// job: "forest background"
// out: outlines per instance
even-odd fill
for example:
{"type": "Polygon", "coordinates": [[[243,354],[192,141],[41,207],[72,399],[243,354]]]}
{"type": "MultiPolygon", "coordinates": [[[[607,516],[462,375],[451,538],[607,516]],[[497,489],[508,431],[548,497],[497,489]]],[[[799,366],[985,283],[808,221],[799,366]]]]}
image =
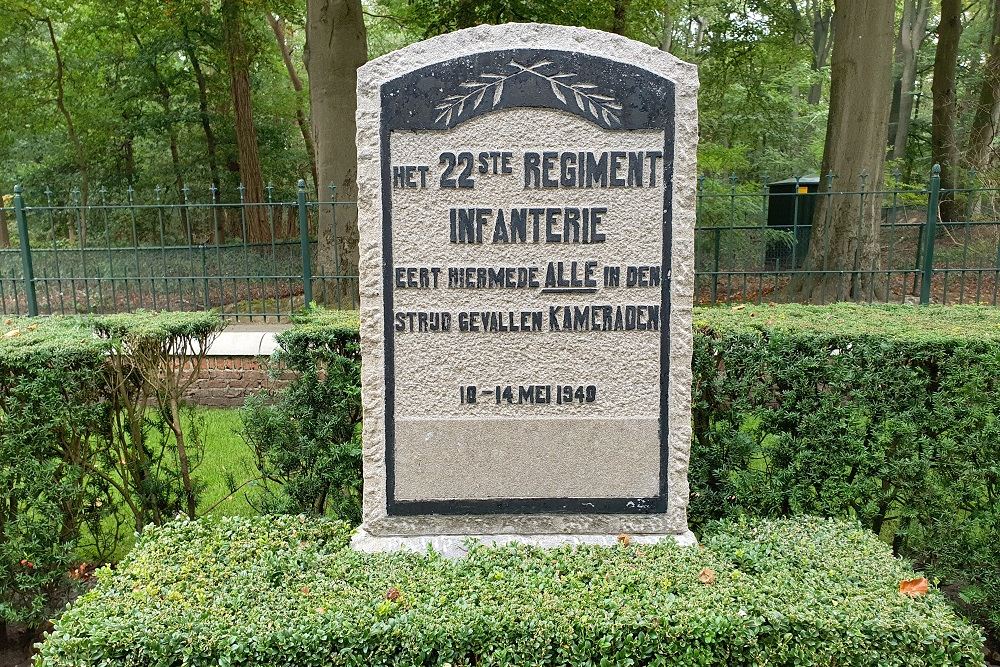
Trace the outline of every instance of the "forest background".
{"type": "MultiPolygon", "coordinates": [[[[6,207],[0,209],[0,246],[10,243],[10,194],[17,183],[37,201],[85,205],[137,196],[164,201],[261,202],[293,190],[297,178],[306,178],[313,198],[354,198],[354,71],[366,60],[430,36],[483,23],[544,22],[602,29],[637,39],[699,65],[701,83],[699,172],[709,178],[751,184],[810,174],[832,174],[838,191],[915,184],[925,188],[931,164],[941,164],[941,188],[995,185],[1000,167],[993,145],[1000,116],[1000,0],[629,0],[541,2],[526,0],[3,0],[0,4],[0,186],[6,207]]],[[[843,225],[854,230],[827,252],[841,268],[877,268],[877,233],[858,226],[855,202],[843,225]]],[[[339,236],[319,232],[319,263],[340,252],[350,274],[356,249],[356,224],[350,215],[341,215],[339,236]]],[[[826,237],[838,241],[836,201],[821,213],[826,237]]],[[[824,277],[813,277],[811,283],[791,286],[808,301],[824,277]]],[[[263,225],[250,220],[249,241],[266,240],[263,225]]],[[[810,248],[810,265],[824,269],[831,259],[810,248]]],[[[947,193],[941,201],[942,220],[955,219],[947,193]]],[[[879,287],[860,283],[846,289],[866,294],[879,287]]],[[[876,230],[878,211],[861,212],[876,230]]]]}

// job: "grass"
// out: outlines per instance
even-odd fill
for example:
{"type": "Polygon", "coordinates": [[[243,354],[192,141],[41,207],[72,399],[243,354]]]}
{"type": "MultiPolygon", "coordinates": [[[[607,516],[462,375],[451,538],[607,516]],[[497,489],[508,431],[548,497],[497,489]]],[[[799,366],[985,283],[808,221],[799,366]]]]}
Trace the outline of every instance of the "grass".
{"type": "Polygon", "coordinates": [[[237,409],[211,409],[201,408],[196,413],[201,422],[205,446],[204,459],[194,472],[195,478],[204,485],[198,508],[199,515],[234,516],[252,516],[258,514],[248,500],[254,489],[252,480],[259,475],[250,451],[240,434],[242,423],[237,409]],[[235,494],[229,490],[234,487],[241,487],[235,494]]]}
{"type": "MultiPolygon", "coordinates": [[[[202,487],[197,511],[199,516],[255,516],[259,514],[250,501],[255,489],[254,480],[259,475],[250,450],[240,435],[242,424],[238,409],[196,408],[193,415],[197,428],[201,430],[205,445],[203,458],[193,472],[194,481],[202,487]]],[[[135,545],[135,536],[130,526],[124,525],[118,546],[109,554],[100,554],[93,543],[89,530],[84,530],[77,552],[78,559],[83,562],[120,561],[135,545]]],[[[115,517],[107,517],[103,522],[103,531],[110,534],[114,531],[115,517]]],[[[192,415],[184,415],[185,432],[192,434],[192,415]]],[[[149,436],[156,438],[155,430],[149,436]]]]}

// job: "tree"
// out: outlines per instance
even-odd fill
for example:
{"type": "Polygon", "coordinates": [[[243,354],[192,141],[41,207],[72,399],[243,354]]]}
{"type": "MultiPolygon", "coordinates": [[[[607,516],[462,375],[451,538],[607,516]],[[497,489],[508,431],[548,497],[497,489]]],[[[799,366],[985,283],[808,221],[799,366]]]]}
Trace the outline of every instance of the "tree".
{"type": "Polygon", "coordinates": [[[987,165],[990,147],[997,133],[997,128],[1000,121],[1000,0],[994,0],[993,23],[990,38],[989,54],[984,68],[983,77],[976,105],[965,157],[966,166],[981,172],[987,165]]]}
{"type": "MultiPolygon", "coordinates": [[[[76,128],[73,117],[66,103],[65,84],[65,67],[59,43],[55,31],[51,17],[46,16],[39,19],[45,24],[53,49],[55,64],[55,73],[56,93],[55,104],[65,121],[67,134],[73,147],[76,163],[80,177],[80,184],[81,205],[86,207],[89,197],[89,183],[90,167],[84,147],[76,128]]],[[[87,240],[87,222],[81,207],[80,222],[80,245],[85,247],[87,240]]]]}
{"type": "MultiPolygon", "coordinates": [[[[307,0],[307,37],[305,59],[309,82],[312,128],[316,147],[316,161],[319,184],[335,184],[338,201],[355,202],[357,195],[356,107],[357,68],[367,61],[367,35],[363,18],[361,0],[307,0]]],[[[318,267],[320,275],[357,276],[359,256],[356,205],[331,206],[321,206],[318,224],[318,267]]],[[[338,280],[335,289],[336,300],[349,304],[356,303],[357,285],[354,281],[338,280]]],[[[326,199],[321,186],[320,199],[326,199]]]]}
{"type": "Polygon", "coordinates": [[[630,0],[614,0],[613,20],[611,32],[620,35],[625,35],[630,0]]]}
{"type": "MultiPolygon", "coordinates": [[[[832,24],[833,6],[829,0],[807,0],[806,7],[806,14],[811,24],[812,39],[811,37],[812,70],[817,73],[822,72],[828,62],[832,47],[832,24]]],[[[822,99],[822,83],[819,79],[811,83],[807,99],[810,105],[818,105],[822,99]]],[[[797,10],[797,2],[792,0],[791,5],[797,10]]]]}
{"type": "MultiPolygon", "coordinates": [[[[241,183],[244,188],[243,201],[252,204],[259,204],[265,201],[263,180],[256,129],[253,118],[250,78],[251,55],[244,35],[242,9],[242,0],[222,0],[221,9],[224,42],[230,79],[230,85],[235,121],[235,131],[241,183]]],[[[264,207],[250,205],[243,210],[247,224],[247,241],[253,243],[259,243],[271,240],[264,207]]]]}
{"type": "Polygon", "coordinates": [[[899,92],[899,102],[896,108],[896,113],[890,158],[902,158],[905,154],[907,141],[914,105],[917,70],[917,58],[920,47],[926,39],[930,0],[904,0],[904,4],[896,53],[896,62],[900,72],[897,83],[899,92]]]}
{"type": "Polygon", "coordinates": [[[290,81],[296,95],[296,120],[309,158],[314,189],[319,189],[319,184],[316,166],[315,149],[311,131],[306,116],[302,82],[294,65],[291,49],[286,38],[285,21],[281,18],[269,12],[265,15],[273,33],[290,81]]]}
{"type": "MultiPolygon", "coordinates": [[[[831,99],[822,167],[823,173],[833,173],[846,190],[853,190],[864,182],[868,190],[879,190],[882,180],[891,93],[892,55],[895,15],[894,2],[869,3],[865,0],[836,0],[833,21],[834,42],[831,65],[831,99]]],[[[882,296],[885,288],[877,272],[880,265],[880,240],[879,235],[881,199],[874,195],[854,195],[835,195],[819,198],[814,216],[812,235],[803,273],[796,276],[790,288],[794,297],[809,302],[826,302],[849,299],[867,299],[882,296]]]]}
{"type": "Polygon", "coordinates": [[[957,181],[956,172],[959,167],[959,151],[955,129],[957,114],[956,72],[959,46],[962,30],[962,0],[942,0],[938,39],[935,55],[932,88],[933,105],[931,146],[932,162],[941,165],[941,185],[942,191],[940,207],[941,219],[947,221],[955,220],[957,212],[954,191],[957,181]]]}

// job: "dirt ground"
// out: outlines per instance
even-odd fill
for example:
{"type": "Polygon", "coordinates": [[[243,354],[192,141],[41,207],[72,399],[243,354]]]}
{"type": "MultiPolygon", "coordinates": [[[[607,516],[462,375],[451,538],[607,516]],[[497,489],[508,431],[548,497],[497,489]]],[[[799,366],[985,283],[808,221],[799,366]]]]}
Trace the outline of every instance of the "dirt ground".
{"type": "Polygon", "coordinates": [[[21,628],[16,627],[9,629],[5,637],[0,637],[0,667],[31,667],[31,658],[34,652],[33,645],[37,640],[35,636],[26,632],[21,628]]]}

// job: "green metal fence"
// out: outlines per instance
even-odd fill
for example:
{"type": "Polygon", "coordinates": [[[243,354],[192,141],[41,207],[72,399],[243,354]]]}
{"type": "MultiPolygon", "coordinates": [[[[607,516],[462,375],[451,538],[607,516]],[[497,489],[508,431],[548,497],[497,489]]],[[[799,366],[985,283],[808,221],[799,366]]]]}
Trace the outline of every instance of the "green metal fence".
{"type": "Polygon", "coordinates": [[[317,262],[317,232],[320,216],[328,216],[332,247],[341,248],[336,235],[338,210],[356,205],[354,201],[339,201],[332,186],[326,199],[309,198],[303,181],[285,191],[267,186],[265,203],[247,203],[239,187],[227,203],[214,188],[199,202],[186,187],[178,192],[158,188],[144,202],[129,188],[116,199],[100,188],[84,206],[77,190],[60,199],[50,188],[38,193],[23,192],[16,186],[4,209],[16,220],[16,237],[7,249],[0,249],[0,301],[5,315],[106,312],[146,309],[189,310],[213,308],[236,320],[280,320],[315,299],[341,308],[357,308],[357,275],[340,274],[341,256],[328,263],[317,262]]]}
{"type": "Polygon", "coordinates": [[[873,302],[972,304],[997,305],[1000,282],[1000,213],[997,208],[1000,189],[979,186],[971,173],[968,187],[941,189],[939,168],[935,166],[923,187],[870,188],[864,176],[855,184],[841,183],[833,176],[792,179],[779,183],[742,183],[699,178],[696,235],[696,301],[703,304],[738,302],[796,302],[795,280],[827,273],[845,277],[841,284],[849,284],[851,279],[876,278],[863,281],[871,287],[858,293],[833,289],[816,299],[824,302],[849,300],[873,302]],[[813,216],[828,215],[833,200],[846,200],[857,209],[855,234],[860,234],[866,218],[861,213],[866,206],[876,210],[879,255],[873,269],[858,270],[857,257],[845,256],[843,264],[822,266],[810,261],[809,253],[845,240],[830,237],[829,225],[819,225],[813,216]],[[941,202],[950,199],[959,219],[941,220],[941,202]],[[774,215],[778,209],[785,209],[785,215],[774,215]]]}
{"type": "MultiPolygon", "coordinates": [[[[5,315],[106,312],[146,309],[191,310],[213,308],[236,320],[280,320],[315,299],[336,307],[356,307],[357,277],[341,269],[347,244],[336,238],[336,215],[356,202],[339,200],[333,188],[317,199],[300,180],[295,188],[267,187],[265,203],[247,203],[239,187],[226,199],[212,187],[199,198],[188,189],[156,189],[144,198],[129,188],[118,195],[99,187],[84,205],[79,191],[58,195],[48,188],[38,191],[14,188],[0,209],[0,226],[16,223],[5,248],[0,248],[0,305],[5,315]],[[334,257],[318,257],[317,232],[323,216],[334,237],[323,245],[337,250],[334,257]]],[[[997,210],[998,189],[972,186],[943,191],[936,171],[922,188],[869,189],[863,177],[858,184],[839,184],[834,176],[792,179],[777,183],[741,183],[733,179],[699,178],[696,231],[696,300],[700,303],[769,302],[796,300],[792,286],[798,277],[823,273],[859,277],[855,263],[817,268],[807,261],[810,247],[833,242],[814,218],[823,199],[846,198],[858,205],[858,225],[863,225],[862,207],[875,206],[879,220],[879,258],[874,272],[883,288],[860,294],[824,294],[823,300],[997,304],[1000,281],[1000,217],[997,210]],[[957,201],[962,220],[941,221],[936,213],[943,198],[957,201]]]]}

